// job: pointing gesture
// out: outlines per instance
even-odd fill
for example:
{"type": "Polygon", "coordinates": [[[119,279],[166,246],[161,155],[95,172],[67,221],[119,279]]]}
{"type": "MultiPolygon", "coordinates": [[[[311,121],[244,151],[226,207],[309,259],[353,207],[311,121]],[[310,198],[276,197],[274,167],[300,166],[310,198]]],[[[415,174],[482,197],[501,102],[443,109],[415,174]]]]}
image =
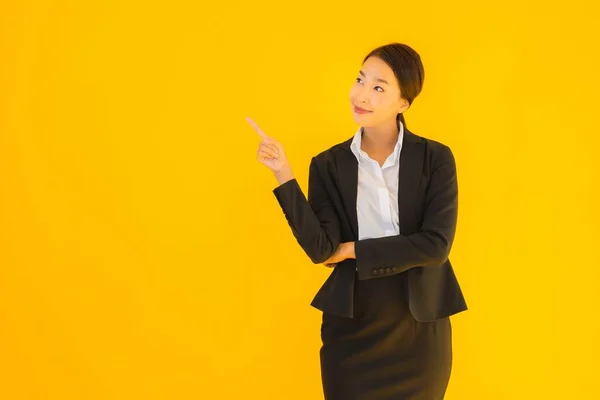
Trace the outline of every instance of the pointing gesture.
{"type": "Polygon", "coordinates": [[[250,117],[246,117],[247,122],[251,125],[261,138],[257,152],[257,160],[269,168],[274,174],[281,174],[285,172],[289,172],[285,175],[291,175],[291,170],[282,145],[276,140],[265,133],[250,117]]]}
{"type": "Polygon", "coordinates": [[[261,138],[266,139],[268,138],[268,135],[260,128],[256,122],[249,117],[246,117],[246,121],[255,129],[261,138]]]}

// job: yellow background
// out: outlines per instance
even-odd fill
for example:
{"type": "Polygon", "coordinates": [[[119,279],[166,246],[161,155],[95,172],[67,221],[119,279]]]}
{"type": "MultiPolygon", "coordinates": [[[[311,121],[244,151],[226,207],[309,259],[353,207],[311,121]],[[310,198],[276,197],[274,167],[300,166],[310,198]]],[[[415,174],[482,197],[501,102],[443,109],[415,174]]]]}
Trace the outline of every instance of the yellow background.
{"type": "Polygon", "coordinates": [[[599,212],[598,121],[598,11],[592,1],[546,2],[419,1],[259,3],[178,1],[2,1],[0,9],[0,399],[321,399],[318,347],[321,314],[308,304],[331,270],[312,264],[297,245],[271,190],[277,185],[271,173],[255,159],[259,138],[243,118],[248,115],[283,144],[302,188],[306,189],[308,163],[313,155],[355,134],[347,96],[365,54],[374,47],[393,41],[408,43],[422,55],[426,73],[423,91],[406,115],[410,130],[450,145],[457,160],[460,194],[459,226],[451,257],[471,310],[453,317],[454,363],[447,399],[598,399],[599,212]]]}

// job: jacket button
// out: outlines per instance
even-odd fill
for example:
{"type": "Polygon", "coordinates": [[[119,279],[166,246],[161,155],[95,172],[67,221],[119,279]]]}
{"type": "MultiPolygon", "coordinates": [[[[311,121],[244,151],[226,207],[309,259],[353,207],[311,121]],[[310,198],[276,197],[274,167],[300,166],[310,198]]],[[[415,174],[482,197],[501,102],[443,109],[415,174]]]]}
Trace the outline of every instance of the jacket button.
{"type": "Polygon", "coordinates": [[[373,269],[372,272],[373,275],[377,275],[378,273],[377,269],[373,269]]]}
{"type": "Polygon", "coordinates": [[[382,274],[383,275],[385,271],[384,268],[380,268],[379,270],[379,274],[382,274]]]}
{"type": "Polygon", "coordinates": [[[398,268],[396,267],[392,267],[392,272],[397,272],[398,268]]]}
{"type": "Polygon", "coordinates": [[[385,270],[386,273],[390,273],[391,272],[391,268],[390,267],[386,267],[385,270]]]}

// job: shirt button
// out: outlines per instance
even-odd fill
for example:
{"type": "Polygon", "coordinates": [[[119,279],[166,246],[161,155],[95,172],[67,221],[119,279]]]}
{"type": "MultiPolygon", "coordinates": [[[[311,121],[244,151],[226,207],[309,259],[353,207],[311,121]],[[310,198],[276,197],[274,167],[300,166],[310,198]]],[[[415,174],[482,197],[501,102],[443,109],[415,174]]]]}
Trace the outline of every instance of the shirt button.
{"type": "Polygon", "coordinates": [[[373,275],[377,275],[378,274],[378,270],[377,269],[373,269],[372,272],[373,275]]]}
{"type": "Polygon", "coordinates": [[[383,275],[385,271],[384,268],[379,268],[379,274],[382,274],[383,275]]]}
{"type": "Polygon", "coordinates": [[[398,268],[396,267],[392,267],[392,272],[397,272],[398,270],[398,268]]]}
{"type": "Polygon", "coordinates": [[[392,268],[389,267],[385,268],[385,272],[388,273],[392,272],[391,271],[391,269],[392,268]]]}

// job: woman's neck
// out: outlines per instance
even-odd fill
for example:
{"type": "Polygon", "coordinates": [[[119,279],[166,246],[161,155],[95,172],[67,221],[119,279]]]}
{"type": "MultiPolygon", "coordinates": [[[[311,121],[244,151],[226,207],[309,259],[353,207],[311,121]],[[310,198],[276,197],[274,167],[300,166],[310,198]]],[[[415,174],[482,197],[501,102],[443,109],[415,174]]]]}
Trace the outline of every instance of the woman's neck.
{"type": "Polygon", "coordinates": [[[369,149],[375,151],[388,150],[386,149],[394,148],[398,140],[398,135],[399,133],[397,124],[394,122],[393,126],[385,125],[387,126],[369,127],[363,128],[362,141],[363,149],[369,149]]]}

